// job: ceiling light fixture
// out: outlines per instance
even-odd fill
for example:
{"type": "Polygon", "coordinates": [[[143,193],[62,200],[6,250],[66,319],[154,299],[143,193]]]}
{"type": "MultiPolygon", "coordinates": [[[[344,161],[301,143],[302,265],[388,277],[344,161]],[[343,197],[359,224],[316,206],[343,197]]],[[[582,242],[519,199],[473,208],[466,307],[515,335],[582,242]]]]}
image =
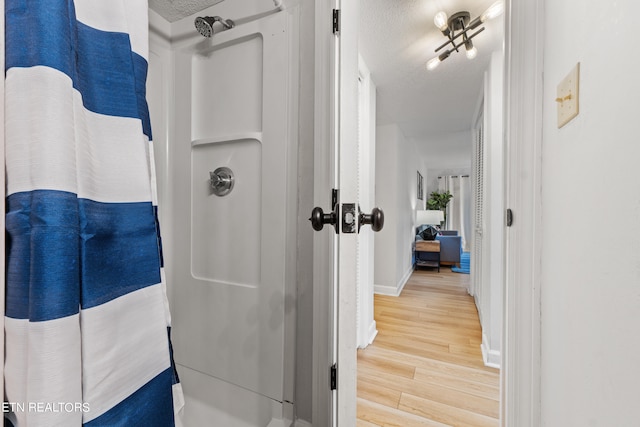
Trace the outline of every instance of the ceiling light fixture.
{"type": "Polygon", "coordinates": [[[498,0],[477,18],[471,20],[469,12],[465,11],[457,12],[447,19],[447,14],[442,11],[438,12],[434,18],[434,23],[448,40],[435,50],[436,53],[450,44],[451,47],[427,62],[426,67],[429,70],[433,70],[443,61],[451,55],[454,51],[459,52],[459,48],[463,46],[465,47],[467,58],[472,59],[476,57],[477,53],[477,49],[473,44],[472,39],[486,29],[480,26],[486,21],[494,18],[503,13],[504,7],[503,0],[498,0]],[[477,29],[477,31],[470,33],[471,31],[477,29]],[[457,40],[460,36],[463,40],[457,40]]]}

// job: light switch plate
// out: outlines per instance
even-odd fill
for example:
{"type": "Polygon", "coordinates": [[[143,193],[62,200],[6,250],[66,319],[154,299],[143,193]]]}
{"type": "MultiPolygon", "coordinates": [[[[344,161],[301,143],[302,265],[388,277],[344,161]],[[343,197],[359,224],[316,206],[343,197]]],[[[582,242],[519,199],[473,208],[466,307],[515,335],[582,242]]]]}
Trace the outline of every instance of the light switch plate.
{"type": "Polygon", "coordinates": [[[557,96],[556,100],[557,106],[557,112],[558,128],[561,128],[579,114],[579,77],[580,63],[577,63],[576,65],[560,83],[557,87],[557,96]]]}

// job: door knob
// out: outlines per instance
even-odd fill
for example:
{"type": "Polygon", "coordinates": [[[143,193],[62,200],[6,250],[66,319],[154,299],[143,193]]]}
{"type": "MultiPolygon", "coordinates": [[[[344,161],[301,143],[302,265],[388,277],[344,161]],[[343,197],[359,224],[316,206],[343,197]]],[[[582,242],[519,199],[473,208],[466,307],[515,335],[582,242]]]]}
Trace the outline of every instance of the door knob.
{"type": "Polygon", "coordinates": [[[373,231],[377,232],[383,229],[384,223],[384,213],[381,209],[377,208],[373,208],[371,214],[365,214],[359,210],[359,219],[358,232],[362,225],[370,224],[373,231]]]}
{"type": "Polygon", "coordinates": [[[337,231],[337,216],[335,211],[325,214],[322,208],[316,207],[312,210],[311,217],[308,219],[311,221],[313,229],[317,231],[323,230],[324,224],[332,224],[337,231]]]}

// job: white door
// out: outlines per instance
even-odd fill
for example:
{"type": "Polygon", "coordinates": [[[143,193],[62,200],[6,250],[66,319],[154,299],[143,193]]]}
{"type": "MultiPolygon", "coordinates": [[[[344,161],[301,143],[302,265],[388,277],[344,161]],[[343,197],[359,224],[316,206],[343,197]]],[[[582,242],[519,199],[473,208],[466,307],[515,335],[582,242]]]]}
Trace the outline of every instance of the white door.
{"type": "Polygon", "coordinates": [[[316,371],[317,384],[314,388],[321,394],[316,399],[313,421],[325,426],[351,427],[356,424],[357,315],[356,302],[358,228],[372,222],[371,227],[379,228],[383,222],[383,214],[375,209],[364,217],[359,215],[358,184],[358,1],[325,0],[317,3],[318,25],[316,62],[324,64],[325,75],[320,75],[316,98],[320,113],[316,117],[315,200],[322,213],[315,209],[312,218],[319,229],[314,240],[315,265],[314,270],[315,289],[314,298],[323,299],[315,308],[321,311],[314,318],[329,320],[324,326],[325,333],[315,331],[314,340],[318,339],[316,371]],[[325,369],[335,363],[337,371],[335,391],[326,386],[326,393],[321,392],[327,378],[325,369]],[[332,16],[339,22],[339,27],[333,35],[325,21],[332,16]],[[337,190],[337,206],[332,206],[331,187],[337,190]],[[330,222],[337,221],[337,232],[330,222]],[[339,18],[335,15],[334,10],[339,10],[339,18]]]}
{"type": "Polygon", "coordinates": [[[172,154],[176,175],[170,178],[173,195],[172,217],[175,225],[172,250],[182,255],[176,257],[172,268],[174,345],[176,363],[196,372],[279,402],[293,399],[285,395],[286,363],[293,351],[286,351],[286,292],[296,270],[290,254],[295,252],[295,221],[291,221],[288,208],[296,191],[286,183],[296,178],[288,176],[290,154],[288,109],[289,65],[288,23],[286,14],[278,13],[217,34],[209,39],[201,38],[176,51],[176,134],[172,154]],[[233,185],[228,192],[222,190],[224,181],[233,179],[233,185]]]}
{"type": "Polygon", "coordinates": [[[357,266],[358,224],[354,233],[347,233],[343,223],[349,219],[345,209],[350,204],[354,205],[355,214],[359,206],[358,193],[358,82],[358,2],[346,0],[339,3],[340,25],[337,38],[338,52],[338,72],[337,83],[339,90],[335,101],[338,108],[337,120],[338,184],[340,199],[342,229],[338,239],[337,282],[337,369],[337,427],[355,426],[356,413],[357,355],[356,351],[357,337],[357,266]]]}

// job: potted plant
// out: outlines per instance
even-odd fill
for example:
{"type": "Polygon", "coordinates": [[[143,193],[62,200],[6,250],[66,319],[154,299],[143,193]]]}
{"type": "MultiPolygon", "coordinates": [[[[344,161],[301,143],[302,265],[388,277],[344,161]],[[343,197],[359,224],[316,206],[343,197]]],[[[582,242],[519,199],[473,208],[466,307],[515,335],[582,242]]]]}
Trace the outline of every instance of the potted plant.
{"type": "Polygon", "coordinates": [[[447,205],[453,196],[449,191],[440,192],[438,191],[433,191],[430,196],[426,203],[427,209],[432,210],[442,210],[444,214],[445,222],[446,224],[446,209],[447,205]]]}

